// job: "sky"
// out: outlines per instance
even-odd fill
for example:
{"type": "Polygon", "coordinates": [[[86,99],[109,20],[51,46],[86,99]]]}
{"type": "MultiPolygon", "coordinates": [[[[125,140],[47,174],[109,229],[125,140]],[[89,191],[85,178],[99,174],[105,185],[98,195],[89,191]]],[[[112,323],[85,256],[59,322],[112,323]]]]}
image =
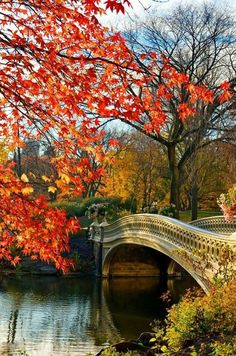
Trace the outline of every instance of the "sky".
{"type": "Polygon", "coordinates": [[[149,16],[153,12],[161,15],[168,12],[179,4],[184,4],[182,5],[188,4],[195,3],[193,4],[210,3],[215,4],[221,8],[225,6],[227,10],[236,14],[236,0],[158,0],[130,0],[131,4],[132,4],[132,8],[126,7],[126,14],[124,15],[120,14],[118,15],[114,13],[108,12],[108,15],[101,17],[100,21],[106,26],[118,28],[120,30],[125,26],[123,25],[131,20],[129,19],[135,19],[135,17],[142,17],[144,18],[149,16]]]}

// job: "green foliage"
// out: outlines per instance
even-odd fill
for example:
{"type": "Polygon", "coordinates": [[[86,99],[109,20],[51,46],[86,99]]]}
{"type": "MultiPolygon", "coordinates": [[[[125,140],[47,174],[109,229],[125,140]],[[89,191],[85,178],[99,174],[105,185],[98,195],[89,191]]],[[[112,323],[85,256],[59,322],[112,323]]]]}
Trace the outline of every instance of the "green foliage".
{"type": "Polygon", "coordinates": [[[130,198],[132,197],[128,198],[123,201],[122,202],[121,207],[122,205],[122,209],[126,210],[133,214],[137,212],[137,201],[134,197],[130,198]]]}
{"type": "Polygon", "coordinates": [[[66,210],[68,218],[69,217],[81,217],[85,215],[89,206],[91,206],[94,204],[107,204],[108,206],[108,216],[111,217],[114,215],[118,214],[119,211],[123,209],[126,203],[123,202],[122,199],[114,197],[109,197],[105,198],[101,197],[91,197],[93,198],[79,199],[75,201],[65,201],[53,203],[52,205],[60,209],[62,209],[66,210]]]}
{"type": "Polygon", "coordinates": [[[118,355],[127,356],[138,356],[141,354],[136,351],[131,351],[119,353],[120,352],[116,351],[114,347],[109,347],[105,349],[101,354],[101,356],[120,356],[118,355]]]}
{"type": "Polygon", "coordinates": [[[158,213],[161,215],[167,216],[170,217],[174,217],[176,215],[177,209],[176,211],[176,206],[173,204],[170,205],[165,207],[164,207],[160,209],[159,209],[158,213]]]}
{"type": "Polygon", "coordinates": [[[188,292],[184,298],[176,305],[170,308],[166,322],[165,328],[160,328],[156,332],[156,349],[160,350],[160,354],[169,355],[218,355],[234,355],[236,348],[236,278],[233,278],[228,284],[216,286],[211,289],[209,294],[205,295],[201,292],[188,292]]]}
{"type": "MultiPolygon", "coordinates": [[[[64,201],[51,203],[51,205],[62,209],[66,210],[68,217],[81,217],[85,215],[88,208],[90,206],[93,204],[102,203],[108,203],[109,207],[108,210],[108,214],[111,220],[115,219],[128,214],[132,213],[136,213],[137,209],[137,203],[135,200],[131,199],[122,200],[121,198],[117,197],[109,197],[105,198],[101,197],[95,197],[83,199],[79,198],[74,201],[64,201]]],[[[203,211],[199,210],[198,214],[200,218],[211,216],[219,215],[222,214],[218,211],[203,211]]],[[[173,211],[173,207],[167,206],[169,207],[161,208],[158,212],[159,214],[172,217],[173,211]]],[[[191,221],[191,211],[185,211],[180,213],[180,219],[184,221],[191,221]]]]}
{"type": "MultiPolygon", "coordinates": [[[[216,210],[200,210],[199,208],[198,213],[198,219],[199,219],[212,216],[218,216],[223,214],[220,211],[216,210]]],[[[191,221],[191,211],[189,210],[185,210],[187,211],[180,211],[180,220],[184,221],[186,222],[191,221]]]]}
{"type": "MultiPolygon", "coordinates": [[[[155,330],[156,334],[156,342],[155,347],[160,354],[169,355],[217,355],[234,355],[236,347],[236,275],[235,267],[236,259],[236,252],[227,246],[222,251],[218,262],[219,267],[215,276],[214,283],[207,295],[203,294],[203,291],[188,292],[182,300],[176,305],[170,308],[164,328],[158,325],[155,330]]],[[[196,266],[192,265],[194,269],[200,271],[203,266],[203,270],[212,266],[206,255],[195,261],[196,266]]],[[[196,250],[196,257],[199,255],[196,250]]]]}
{"type": "Polygon", "coordinates": [[[213,356],[229,356],[236,355],[236,337],[233,337],[231,341],[229,342],[220,341],[216,341],[212,343],[211,344],[212,351],[210,355],[213,356]]]}
{"type": "Polygon", "coordinates": [[[67,217],[78,217],[80,213],[80,201],[60,201],[62,202],[57,202],[51,203],[51,207],[52,205],[53,207],[65,210],[67,213],[67,217]]]}

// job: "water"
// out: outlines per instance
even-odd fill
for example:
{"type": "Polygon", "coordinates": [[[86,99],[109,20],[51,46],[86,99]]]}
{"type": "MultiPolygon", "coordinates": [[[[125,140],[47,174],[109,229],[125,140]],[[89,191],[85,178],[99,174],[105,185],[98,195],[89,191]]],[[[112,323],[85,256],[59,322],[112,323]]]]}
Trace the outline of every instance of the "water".
{"type": "Polygon", "coordinates": [[[120,278],[109,280],[103,280],[88,278],[25,276],[20,277],[14,276],[3,278],[0,284],[0,355],[19,355],[19,352],[26,351],[31,356],[64,356],[85,355],[89,352],[94,354],[100,350],[102,346],[111,344],[124,339],[137,338],[141,332],[151,330],[150,323],[153,319],[163,319],[166,313],[166,305],[159,296],[169,288],[175,301],[183,291],[194,283],[192,279],[170,280],[166,283],[161,282],[156,278],[120,278]]]}

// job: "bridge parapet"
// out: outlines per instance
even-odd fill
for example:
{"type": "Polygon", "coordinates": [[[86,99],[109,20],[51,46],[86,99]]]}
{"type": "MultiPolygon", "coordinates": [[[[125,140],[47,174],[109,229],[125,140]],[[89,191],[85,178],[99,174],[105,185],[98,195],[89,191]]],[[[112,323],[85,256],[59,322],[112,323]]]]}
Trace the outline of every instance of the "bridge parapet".
{"type": "Polygon", "coordinates": [[[236,231],[236,216],[234,217],[234,221],[231,223],[226,222],[224,217],[222,216],[215,216],[211,217],[208,217],[196,220],[189,223],[190,224],[197,227],[210,231],[215,232],[221,234],[230,235],[236,231]]]}
{"type": "MultiPolygon", "coordinates": [[[[136,214],[134,215],[126,216],[107,226],[101,228],[101,238],[104,244],[108,244],[115,240],[127,238],[129,236],[136,236],[137,238],[145,234],[145,236],[149,235],[151,239],[161,239],[169,242],[179,248],[183,249],[187,252],[194,253],[196,250],[200,252],[206,252],[207,254],[212,260],[217,261],[221,250],[227,246],[234,248],[236,248],[236,238],[227,237],[224,233],[220,234],[211,231],[207,231],[195,225],[189,225],[175,219],[155,214],[136,214]]],[[[218,230],[221,223],[225,233],[225,226],[222,224],[221,219],[215,218],[217,219],[208,220],[207,225],[213,227],[213,223],[215,220],[218,224],[218,230]]],[[[230,230],[236,229],[236,225],[232,224],[230,230]]],[[[206,226],[206,221],[204,221],[205,225],[206,226]]]]}
{"type": "MultiPolygon", "coordinates": [[[[236,229],[236,222],[229,224],[223,222],[223,217],[214,217],[207,219],[201,219],[198,226],[198,220],[191,224],[187,224],[175,219],[155,214],[136,214],[124,217],[107,226],[97,226],[92,237],[93,241],[101,246],[103,250],[102,254],[102,273],[105,275],[109,274],[107,260],[111,260],[112,256],[112,252],[118,246],[124,244],[136,244],[152,248],[161,252],[173,259],[190,273],[206,291],[207,287],[207,283],[204,279],[205,277],[199,275],[201,272],[194,270],[195,261],[199,261],[199,256],[207,256],[207,259],[217,268],[218,262],[224,249],[228,247],[232,249],[236,249],[236,235],[228,235],[236,229]],[[217,232],[209,231],[200,227],[210,226],[213,231],[215,222],[217,232]],[[186,262],[186,257],[176,255],[176,251],[182,252],[188,256],[188,262],[186,262]],[[193,261],[192,266],[189,266],[189,260],[193,261]],[[223,230],[221,233],[220,228],[223,230]]],[[[209,270],[204,272],[209,280],[212,278],[213,272],[209,270]]]]}

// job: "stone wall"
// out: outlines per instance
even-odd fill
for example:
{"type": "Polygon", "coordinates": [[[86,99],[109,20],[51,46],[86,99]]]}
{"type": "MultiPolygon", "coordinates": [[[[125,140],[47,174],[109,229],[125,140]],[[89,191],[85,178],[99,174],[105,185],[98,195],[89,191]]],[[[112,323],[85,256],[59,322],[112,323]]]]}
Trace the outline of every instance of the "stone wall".
{"type": "Polygon", "coordinates": [[[167,264],[165,256],[153,250],[145,247],[126,244],[116,248],[110,264],[109,273],[110,276],[137,276],[141,277],[146,276],[159,276],[166,272],[166,268],[167,264]]]}

